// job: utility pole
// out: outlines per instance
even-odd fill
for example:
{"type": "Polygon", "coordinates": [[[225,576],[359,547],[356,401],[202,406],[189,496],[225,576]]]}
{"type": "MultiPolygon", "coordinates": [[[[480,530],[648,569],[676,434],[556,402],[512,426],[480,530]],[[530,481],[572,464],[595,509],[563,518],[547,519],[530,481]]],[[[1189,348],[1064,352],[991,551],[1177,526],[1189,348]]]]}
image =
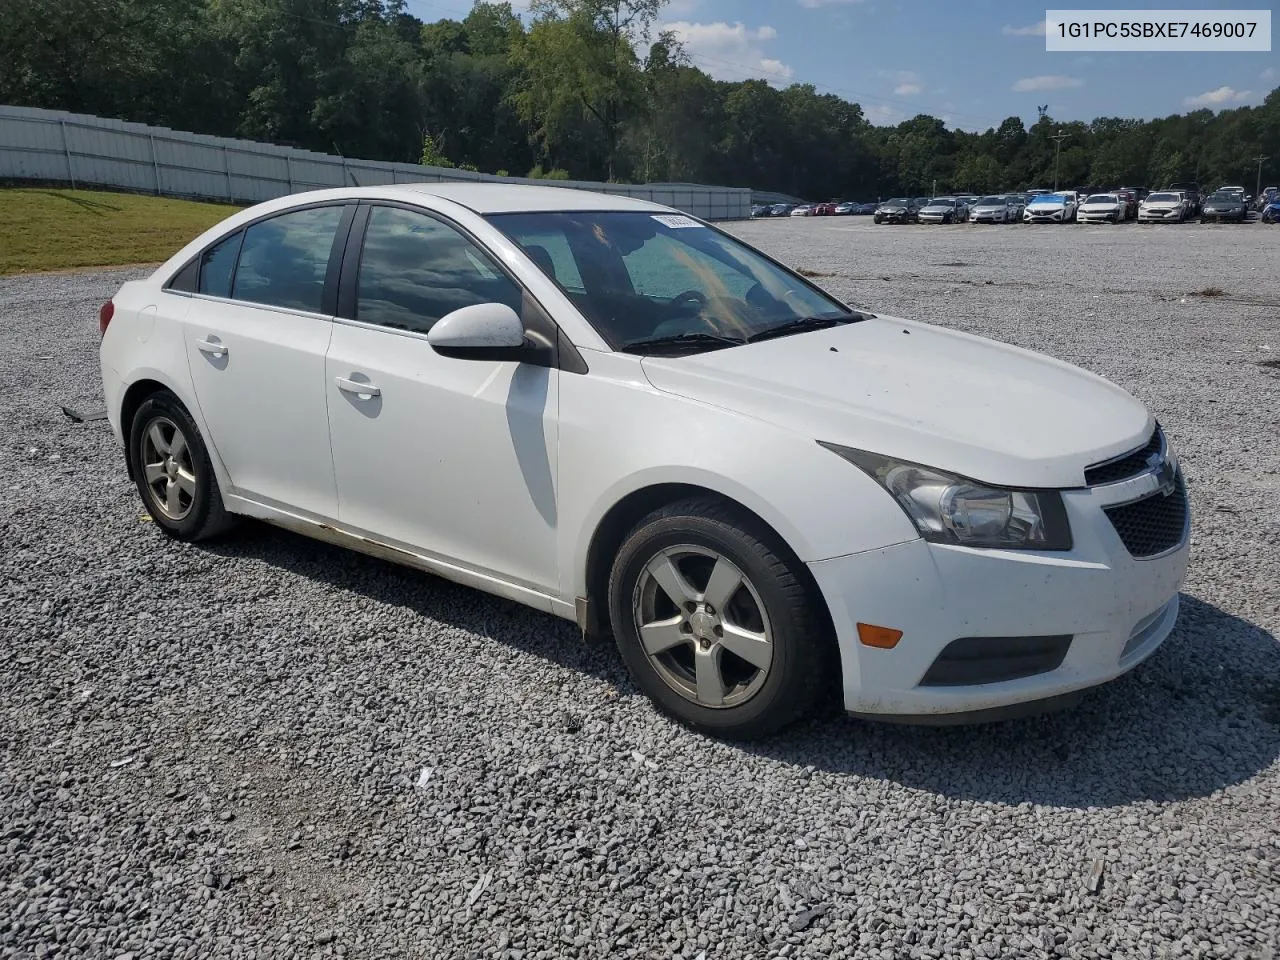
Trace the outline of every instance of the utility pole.
{"type": "Polygon", "coordinates": [[[1061,146],[1062,141],[1069,138],[1070,134],[1065,134],[1059,129],[1056,134],[1048,138],[1056,141],[1054,179],[1054,191],[1057,192],[1059,187],[1059,162],[1061,146]]]}
{"type": "Polygon", "coordinates": [[[1255,158],[1254,158],[1258,164],[1257,181],[1254,197],[1257,198],[1261,195],[1262,173],[1262,165],[1269,157],[1261,155],[1255,158]]]}

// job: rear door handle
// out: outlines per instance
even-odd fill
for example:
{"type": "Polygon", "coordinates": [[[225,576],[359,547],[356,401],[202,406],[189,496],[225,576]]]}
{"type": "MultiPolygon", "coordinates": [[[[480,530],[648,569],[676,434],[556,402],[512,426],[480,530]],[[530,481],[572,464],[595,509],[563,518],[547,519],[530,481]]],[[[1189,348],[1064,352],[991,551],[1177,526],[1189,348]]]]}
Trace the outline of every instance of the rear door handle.
{"type": "Polygon", "coordinates": [[[363,397],[380,396],[381,392],[379,387],[370,383],[357,381],[342,377],[336,377],[335,382],[338,388],[343,392],[363,397]]]}
{"type": "Polygon", "coordinates": [[[203,353],[215,358],[220,358],[228,355],[228,349],[226,345],[216,340],[205,339],[196,341],[197,348],[203,353]]]}

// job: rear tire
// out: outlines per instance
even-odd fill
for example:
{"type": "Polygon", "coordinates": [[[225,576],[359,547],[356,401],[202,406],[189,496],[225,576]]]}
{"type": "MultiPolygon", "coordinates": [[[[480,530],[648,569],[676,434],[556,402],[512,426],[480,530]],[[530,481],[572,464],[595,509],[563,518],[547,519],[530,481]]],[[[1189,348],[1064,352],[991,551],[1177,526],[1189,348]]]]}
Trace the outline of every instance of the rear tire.
{"type": "Polygon", "coordinates": [[[139,407],[130,426],[128,454],[134,478],[145,507],[157,526],[174,539],[190,542],[212,538],[230,529],[236,519],[226,512],[219,487],[205,444],[190,414],[174,394],[165,390],[151,395],[139,407]]]}
{"type": "Polygon", "coordinates": [[[609,608],[617,646],[635,681],[664,713],[699,731],[724,739],[751,740],[771,735],[811,710],[828,684],[840,675],[822,599],[803,565],[771,530],[747,512],[712,498],[692,498],[657,509],[641,520],[626,537],[614,562],[609,583],[609,608]]]}

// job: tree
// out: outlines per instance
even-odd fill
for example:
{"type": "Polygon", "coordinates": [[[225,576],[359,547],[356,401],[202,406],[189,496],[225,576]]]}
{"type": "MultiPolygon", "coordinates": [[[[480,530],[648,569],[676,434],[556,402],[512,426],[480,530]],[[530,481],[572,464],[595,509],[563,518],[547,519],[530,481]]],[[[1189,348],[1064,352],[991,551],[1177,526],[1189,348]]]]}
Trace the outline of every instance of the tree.
{"type": "Polygon", "coordinates": [[[524,73],[514,100],[522,117],[532,128],[549,156],[579,120],[587,120],[603,140],[603,168],[611,181],[618,173],[619,150],[624,124],[645,108],[645,85],[634,47],[650,38],[652,26],[666,0],[533,0],[533,25],[513,55],[524,73]]]}

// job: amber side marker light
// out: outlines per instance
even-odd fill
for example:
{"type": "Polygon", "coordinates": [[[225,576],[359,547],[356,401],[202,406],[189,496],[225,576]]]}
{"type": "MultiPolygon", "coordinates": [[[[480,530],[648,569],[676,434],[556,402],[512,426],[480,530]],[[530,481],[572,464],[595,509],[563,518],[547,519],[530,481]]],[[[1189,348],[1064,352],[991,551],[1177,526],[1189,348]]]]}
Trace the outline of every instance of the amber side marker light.
{"type": "Polygon", "coordinates": [[[904,634],[901,630],[859,622],[856,627],[861,643],[867,646],[885,649],[891,649],[895,647],[904,634]]]}

